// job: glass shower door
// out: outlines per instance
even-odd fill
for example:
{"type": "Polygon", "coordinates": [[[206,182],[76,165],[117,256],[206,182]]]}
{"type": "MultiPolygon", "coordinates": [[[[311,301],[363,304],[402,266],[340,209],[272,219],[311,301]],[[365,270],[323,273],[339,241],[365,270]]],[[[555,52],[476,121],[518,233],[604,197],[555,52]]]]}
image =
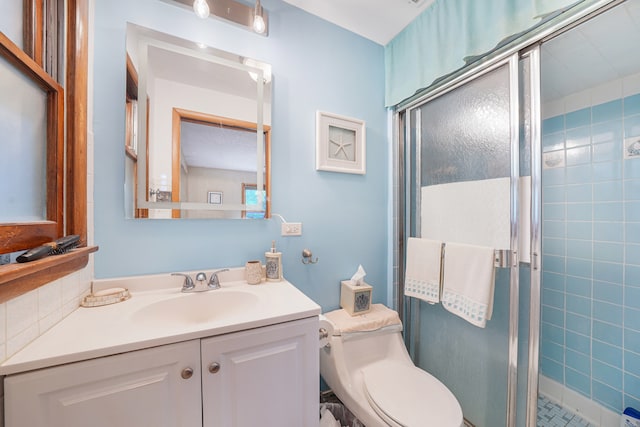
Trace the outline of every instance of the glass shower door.
{"type": "Polygon", "coordinates": [[[419,304],[418,314],[412,309],[418,342],[413,343],[417,364],[443,382],[460,401],[466,421],[478,427],[515,426],[518,353],[518,313],[520,273],[518,259],[518,186],[520,180],[518,58],[514,56],[409,110],[408,144],[406,151],[410,158],[410,173],[407,235],[439,240],[446,242],[462,243],[492,247],[503,257],[502,267],[496,269],[493,313],[485,328],[479,328],[443,308],[442,304],[419,304]],[[447,194],[441,198],[433,196],[440,193],[447,194]],[[457,195],[458,188],[463,188],[461,195],[457,195]]]}

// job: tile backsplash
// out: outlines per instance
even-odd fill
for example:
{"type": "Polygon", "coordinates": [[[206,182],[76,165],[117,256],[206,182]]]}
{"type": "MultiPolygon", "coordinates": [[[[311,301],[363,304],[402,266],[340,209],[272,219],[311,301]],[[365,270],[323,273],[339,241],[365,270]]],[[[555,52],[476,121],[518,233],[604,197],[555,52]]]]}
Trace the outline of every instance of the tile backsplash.
{"type": "Polygon", "coordinates": [[[620,98],[591,102],[543,120],[543,260],[542,313],[540,369],[544,375],[618,413],[628,406],[640,409],[640,156],[634,156],[628,148],[640,139],[640,90],[620,98]]]}
{"type": "Polygon", "coordinates": [[[0,361],[4,361],[42,334],[77,308],[84,295],[89,294],[92,277],[91,260],[89,266],[66,277],[59,279],[4,303],[0,304],[0,361]]]}

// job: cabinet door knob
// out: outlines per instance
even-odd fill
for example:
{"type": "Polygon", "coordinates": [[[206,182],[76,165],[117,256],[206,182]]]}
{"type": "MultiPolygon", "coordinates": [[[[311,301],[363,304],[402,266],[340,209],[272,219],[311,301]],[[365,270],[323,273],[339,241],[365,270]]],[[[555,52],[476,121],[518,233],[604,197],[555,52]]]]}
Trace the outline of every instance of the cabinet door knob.
{"type": "Polygon", "coordinates": [[[191,368],[186,368],[182,370],[181,375],[183,379],[188,379],[192,377],[193,373],[193,369],[191,368]]]}
{"type": "Polygon", "coordinates": [[[214,362],[209,365],[208,369],[210,373],[214,374],[220,371],[220,364],[216,362],[214,362]]]}

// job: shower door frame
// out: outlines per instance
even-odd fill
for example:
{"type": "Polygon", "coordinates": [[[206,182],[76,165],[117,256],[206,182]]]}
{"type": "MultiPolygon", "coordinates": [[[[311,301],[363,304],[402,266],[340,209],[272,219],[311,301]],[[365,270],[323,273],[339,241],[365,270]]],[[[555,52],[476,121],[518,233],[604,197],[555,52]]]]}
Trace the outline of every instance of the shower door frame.
{"type": "MultiPolygon", "coordinates": [[[[530,304],[527,385],[526,427],[535,427],[537,423],[537,407],[539,366],[538,361],[540,337],[540,292],[542,264],[541,257],[541,144],[540,45],[562,33],[626,1],[622,0],[592,0],[576,6],[572,13],[562,14],[536,29],[518,38],[506,46],[488,54],[477,62],[456,72],[397,105],[392,110],[392,138],[395,145],[395,170],[394,178],[398,184],[394,197],[394,215],[397,223],[394,227],[395,255],[394,299],[400,313],[405,313],[405,320],[410,332],[409,348],[418,348],[415,340],[419,340],[419,310],[404,307],[408,299],[403,296],[405,240],[410,235],[407,205],[410,190],[405,169],[411,160],[406,145],[410,135],[412,110],[441,95],[456,88],[475,77],[490,71],[510,58],[521,58],[526,56],[530,57],[531,119],[531,226],[530,230],[531,244],[530,250],[531,262],[531,299],[530,304]]],[[[511,336],[512,327],[511,322],[512,312],[510,299],[509,375],[507,412],[506,417],[508,427],[516,427],[517,384],[511,384],[513,377],[517,383],[517,312],[515,320],[516,338],[511,336]],[[512,365],[512,339],[515,339],[515,366],[512,365]]],[[[411,353],[417,361],[417,354],[411,353]]],[[[512,263],[517,257],[512,255],[512,263]]]]}
{"type": "MultiPolygon", "coordinates": [[[[510,268],[509,326],[508,346],[506,426],[515,426],[516,418],[518,351],[518,314],[519,292],[518,216],[519,196],[520,154],[519,146],[520,140],[519,133],[520,123],[519,110],[520,106],[519,93],[519,54],[515,53],[506,58],[495,62],[474,73],[440,88],[404,110],[405,135],[410,135],[410,130],[412,126],[412,114],[415,110],[416,148],[416,158],[421,159],[420,145],[421,137],[421,107],[434,100],[504,66],[508,68],[509,104],[510,176],[510,246],[505,266],[510,268]]],[[[410,328],[413,344],[418,340],[419,310],[411,308],[411,324],[410,328]]],[[[420,168],[416,167],[414,184],[416,189],[421,187],[421,177],[420,168]]],[[[410,236],[410,212],[406,212],[404,235],[410,236]]],[[[411,185],[407,182],[404,194],[405,202],[411,199],[411,185]]],[[[410,153],[406,146],[412,142],[410,136],[404,142],[403,152],[410,153]]],[[[415,199],[417,207],[421,205],[420,192],[416,191],[415,199]]],[[[416,216],[415,224],[416,229],[421,229],[420,216],[416,216]]],[[[412,162],[409,154],[407,154],[404,163],[408,167],[412,162]]],[[[411,355],[417,360],[417,344],[411,355]]]]}

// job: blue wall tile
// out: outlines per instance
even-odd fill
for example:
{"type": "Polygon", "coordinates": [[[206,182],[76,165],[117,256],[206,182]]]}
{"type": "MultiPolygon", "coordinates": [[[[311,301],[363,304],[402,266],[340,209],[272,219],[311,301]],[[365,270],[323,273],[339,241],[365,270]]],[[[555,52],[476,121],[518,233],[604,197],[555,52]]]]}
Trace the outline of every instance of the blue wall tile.
{"type": "Polygon", "coordinates": [[[591,110],[592,114],[592,123],[596,123],[618,119],[622,116],[622,108],[623,104],[621,99],[617,99],[609,102],[593,106],[591,110]]]}
{"type": "MultiPolygon", "coordinates": [[[[628,305],[624,307],[624,314],[625,328],[626,328],[640,332],[640,309],[629,307],[628,305]]],[[[627,287],[627,291],[632,288],[627,287]]]]}
{"type": "Polygon", "coordinates": [[[593,243],[593,252],[594,260],[599,261],[611,262],[616,263],[622,263],[624,260],[624,245],[621,243],[605,242],[597,241],[593,243]]]}
{"type": "Polygon", "coordinates": [[[592,355],[594,359],[599,360],[610,365],[615,366],[622,366],[622,356],[623,352],[621,347],[616,346],[594,339],[592,341],[592,355]]]}
{"type": "Polygon", "coordinates": [[[542,373],[548,377],[560,383],[564,383],[564,371],[563,364],[554,361],[550,359],[545,357],[541,357],[540,364],[540,368],[542,373]]]}
{"type": "Polygon", "coordinates": [[[625,371],[636,376],[640,376],[640,354],[624,350],[624,363],[625,371]]]}
{"type": "Polygon", "coordinates": [[[543,357],[545,357],[560,363],[564,363],[564,347],[556,343],[549,341],[541,341],[541,350],[543,357]]]}
{"type": "Polygon", "coordinates": [[[640,200],[640,180],[625,180],[624,183],[624,192],[626,200],[640,200]]]}
{"type": "MultiPolygon", "coordinates": [[[[571,167],[566,167],[566,182],[569,184],[574,184],[587,183],[592,181],[592,177],[594,172],[591,164],[588,159],[579,163],[575,162],[572,163],[569,159],[569,152],[567,152],[567,165],[571,167]]],[[[571,160],[577,161],[576,157],[571,160]]]]}
{"type": "Polygon", "coordinates": [[[623,202],[600,202],[593,204],[593,216],[594,220],[599,221],[623,221],[624,217],[623,216],[623,202]]]}
{"type": "Polygon", "coordinates": [[[595,320],[593,322],[593,338],[594,338],[605,343],[620,347],[623,345],[623,338],[622,328],[619,326],[595,320]]]}
{"type": "Polygon", "coordinates": [[[624,98],[623,103],[624,115],[625,117],[636,114],[640,114],[640,94],[636,94],[624,98]]]}
{"type": "Polygon", "coordinates": [[[592,277],[593,263],[589,260],[580,259],[574,258],[566,258],[566,271],[568,275],[580,277],[592,277]]]}
{"type": "Polygon", "coordinates": [[[623,311],[621,305],[612,304],[596,300],[593,303],[593,318],[600,321],[609,323],[615,325],[621,326],[623,318],[623,311]]]}
{"type": "MultiPolygon", "coordinates": [[[[592,146],[593,151],[592,154],[594,162],[620,161],[622,150],[622,140],[617,140],[601,143],[596,144],[592,146]]],[[[594,163],[594,166],[598,164],[599,163],[594,163]]]]}
{"type": "Polygon", "coordinates": [[[543,135],[547,135],[553,133],[559,132],[560,131],[564,131],[565,126],[564,123],[564,116],[557,116],[555,117],[549,118],[542,121],[542,131],[543,135]]]}
{"type": "Polygon", "coordinates": [[[567,348],[565,352],[565,365],[571,367],[570,368],[588,376],[591,374],[591,361],[589,356],[572,350],[567,348]]]}
{"type": "Polygon", "coordinates": [[[564,335],[565,333],[564,328],[545,322],[542,322],[541,329],[541,340],[549,341],[557,344],[564,345],[564,335]]]}
{"type": "Polygon", "coordinates": [[[593,235],[594,239],[600,241],[616,242],[620,242],[624,241],[624,223],[620,222],[594,222],[593,227],[594,228],[593,235]]]}
{"type": "Polygon", "coordinates": [[[589,337],[571,332],[567,331],[566,334],[566,348],[586,355],[590,355],[591,351],[591,340],[589,337]]]}
{"type": "Polygon", "coordinates": [[[608,142],[613,142],[620,141],[623,136],[623,125],[622,120],[614,120],[606,122],[592,125],[592,144],[596,144],[608,142]]]}
{"type": "Polygon", "coordinates": [[[592,377],[602,383],[617,390],[621,390],[623,385],[622,380],[623,378],[622,371],[619,369],[610,365],[602,363],[596,360],[592,361],[592,377]]]}
{"type": "Polygon", "coordinates": [[[598,182],[593,184],[593,200],[596,202],[611,202],[618,201],[622,200],[623,190],[622,182],[618,180],[619,181],[614,181],[598,182]]]}
{"type": "Polygon", "coordinates": [[[567,312],[569,312],[585,316],[590,316],[592,309],[592,302],[591,298],[588,298],[570,294],[567,294],[566,299],[566,308],[567,312]]]}
{"type": "MultiPolygon", "coordinates": [[[[570,129],[587,126],[590,126],[591,122],[591,107],[585,108],[565,114],[565,125],[566,129],[570,129]]],[[[589,134],[590,137],[590,131],[589,134]]]]}
{"type": "MultiPolygon", "coordinates": [[[[624,329],[624,345],[625,349],[632,351],[636,353],[640,354],[640,331],[637,331],[629,329],[624,329]]],[[[640,397],[640,393],[638,393],[639,398],[640,397]]]]}
{"type": "Polygon", "coordinates": [[[566,238],[566,223],[563,221],[551,221],[543,220],[542,230],[543,236],[547,237],[566,238]]]}
{"type": "Polygon", "coordinates": [[[592,287],[592,280],[588,278],[579,277],[571,276],[566,276],[566,292],[577,295],[587,297],[591,297],[592,287]]]}
{"type": "Polygon", "coordinates": [[[623,138],[640,136],[640,93],[545,120],[546,145],[544,151],[566,149],[566,162],[564,166],[544,170],[542,179],[544,200],[543,223],[543,285],[542,333],[551,357],[542,357],[541,372],[615,411],[623,410],[623,405],[635,404],[640,408],[640,274],[640,158],[623,159],[623,138]],[[559,356],[560,348],[564,348],[563,362],[559,356]]]}
{"type": "Polygon", "coordinates": [[[619,412],[623,409],[622,406],[622,392],[614,389],[608,386],[597,381],[593,381],[593,398],[615,412],[619,412]]]}
{"type": "MultiPolygon", "coordinates": [[[[582,316],[570,313],[566,313],[566,329],[572,331],[585,335],[591,335],[591,321],[589,317],[582,316]]],[[[563,312],[560,312],[559,315],[562,316],[563,312]]],[[[557,325],[562,327],[562,324],[557,325]]],[[[544,309],[543,311],[543,317],[544,315],[544,309]]]]}
{"type": "Polygon", "coordinates": [[[593,281],[593,299],[621,305],[623,302],[623,286],[619,284],[611,283],[600,281],[593,281]]]}
{"type": "MultiPolygon", "coordinates": [[[[619,161],[606,161],[598,163],[592,163],[592,181],[597,182],[603,181],[618,180],[618,181],[622,179],[622,163],[619,161]]],[[[619,150],[617,153],[619,157],[619,150]]]]}
{"type": "Polygon", "coordinates": [[[640,135],[640,115],[635,115],[633,116],[625,117],[624,124],[624,138],[634,137],[640,135]]]}
{"type": "Polygon", "coordinates": [[[566,385],[570,388],[588,397],[591,397],[590,377],[586,375],[575,370],[571,369],[567,367],[565,370],[565,377],[566,385]]]}

